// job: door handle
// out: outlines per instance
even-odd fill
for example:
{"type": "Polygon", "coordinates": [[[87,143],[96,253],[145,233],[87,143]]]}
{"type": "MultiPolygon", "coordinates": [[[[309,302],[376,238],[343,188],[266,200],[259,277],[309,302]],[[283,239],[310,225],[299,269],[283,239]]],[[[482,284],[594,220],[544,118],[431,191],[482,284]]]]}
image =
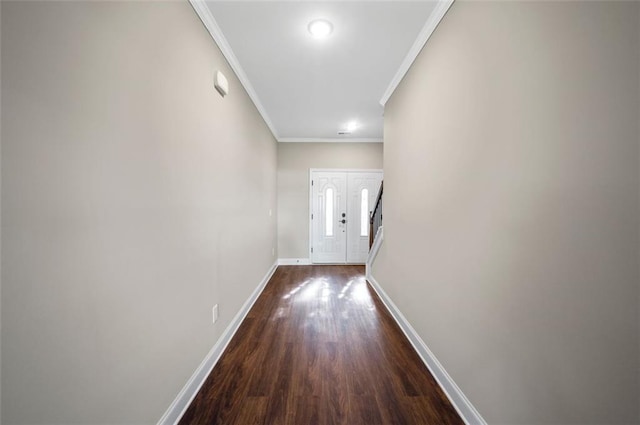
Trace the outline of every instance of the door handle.
{"type": "Polygon", "coordinates": [[[340,222],[343,224],[347,223],[346,222],[345,218],[344,220],[343,218],[340,222]]]}

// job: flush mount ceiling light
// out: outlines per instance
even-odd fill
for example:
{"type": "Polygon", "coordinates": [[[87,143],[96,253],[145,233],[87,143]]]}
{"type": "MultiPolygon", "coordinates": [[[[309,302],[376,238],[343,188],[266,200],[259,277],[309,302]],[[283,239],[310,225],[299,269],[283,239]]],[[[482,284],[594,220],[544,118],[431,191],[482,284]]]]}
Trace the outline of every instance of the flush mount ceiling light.
{"type": "Polygon", "coordinates": [[[356,130],[358,127],[358,123],[355,121],[351,121],[347,123],[346,127],[345,127],[348,132],[352,132],[356,130]]]}
{"type": "Polygon", "coordinates": [[[318,19],[310,22],[308,26],[308,30],[313,37],[317,39],[327,38],[331,33],[333,29],[333,25],[329,21],[322,19],[318,19]]]}
{"type": "Polygon", "coordinates": [[[359,128],[359,124],[355,121],[350,121],[345,125],[343,130],[339,130],[337,134],[340,135],[348,135],[350,134],[359,128]]]}

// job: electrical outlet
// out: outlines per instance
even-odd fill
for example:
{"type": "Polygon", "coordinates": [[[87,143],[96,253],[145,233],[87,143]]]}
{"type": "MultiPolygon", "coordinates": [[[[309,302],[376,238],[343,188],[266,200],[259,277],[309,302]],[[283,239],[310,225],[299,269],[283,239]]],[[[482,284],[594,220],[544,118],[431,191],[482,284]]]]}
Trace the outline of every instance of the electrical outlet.
{"type": "Polygon", "coordinates": [[[219,313],[218,304],[217,304],[213,306],[212,310],[213,320],[214,325],[218,319],[219,315],[219,313]]]}

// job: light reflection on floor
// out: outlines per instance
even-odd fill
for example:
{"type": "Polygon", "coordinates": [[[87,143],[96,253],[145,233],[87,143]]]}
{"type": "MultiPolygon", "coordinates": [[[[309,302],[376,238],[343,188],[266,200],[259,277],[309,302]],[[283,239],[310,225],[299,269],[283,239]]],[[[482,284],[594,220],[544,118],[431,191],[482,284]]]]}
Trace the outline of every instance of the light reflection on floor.
{"type": "Polygon", "coordinates": [[[283,299],[288,299],[294,295],[306,286],[312,279],[307,279],[284,296],[283,295],[283,299]]]}
{"type": "MultiPolygon", "coordinates": [[[[330,278],[325,275],[307,279],[292,289],[283,296],[283,300],[290,300],[292,306],[299,306],[307,309],[307,318],[320,318],[334,316],[348,321],[350,308],[356,306],[360,309],[364,308],[370,312],[375,313],[375,305],[364,275],[352,278],[337,291],[337,283],[332,284],[330,278]]],[[[285,317],[285,312],[281,306],[274,317],[285,317]]],[[[371,319],[377,322],[377,315],[372,313],[371,319]]]]}
{"type": "Polygon", "coordinates": [[[351,279],[340,292],[340,293],[338,296],[339,300],[340,299],[344,298],[345,294],[345,292],[347,292],[353,283],[355,279],[351,279]]]}

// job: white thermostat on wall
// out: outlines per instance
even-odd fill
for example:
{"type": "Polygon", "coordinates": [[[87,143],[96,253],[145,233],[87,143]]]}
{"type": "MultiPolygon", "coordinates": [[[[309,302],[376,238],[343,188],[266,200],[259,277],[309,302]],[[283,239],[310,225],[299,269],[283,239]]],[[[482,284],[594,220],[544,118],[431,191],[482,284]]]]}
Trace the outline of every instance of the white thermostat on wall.
{"type": "Polygon", "coordinates": [[[214,85],[216,89],[223,97],[228,94],[228,82],[226,78],[220,71],[216,71],[214,81],[214,85]]]}

